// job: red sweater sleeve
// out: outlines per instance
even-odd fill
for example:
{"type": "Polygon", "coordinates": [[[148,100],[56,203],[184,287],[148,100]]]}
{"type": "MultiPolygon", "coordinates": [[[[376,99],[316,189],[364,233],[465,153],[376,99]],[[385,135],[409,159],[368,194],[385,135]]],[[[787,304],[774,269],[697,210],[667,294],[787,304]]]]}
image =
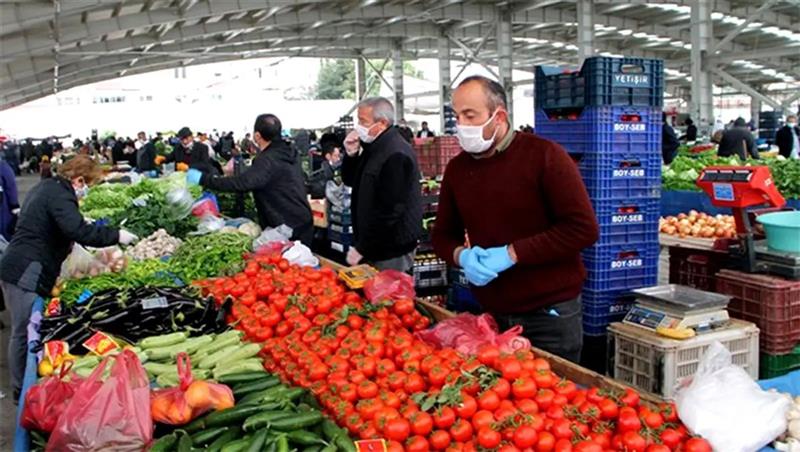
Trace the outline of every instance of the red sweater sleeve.
{"type": "Polygon", "coordinates": [[[457,247],[464,245],[465,226],[456,206],[455,196],[446,171],[440,189],[436,221],[432,233],[432,242],[435,251],[438,256],[452,266],[456,266],[453,254],[457,247]]]}
{"type": "Polygon", "coordinates": [[[513,245],[520,264],[537,265],[574,257],[576,252],[592,245],[598,240],[599,230],[591,203],[577,167],[567,153],[559,146],[554,144],[546,152],[542,187],[543,195],[554,216],[553,225],[548,229],[535,235],[515,241],[513,245]]]}

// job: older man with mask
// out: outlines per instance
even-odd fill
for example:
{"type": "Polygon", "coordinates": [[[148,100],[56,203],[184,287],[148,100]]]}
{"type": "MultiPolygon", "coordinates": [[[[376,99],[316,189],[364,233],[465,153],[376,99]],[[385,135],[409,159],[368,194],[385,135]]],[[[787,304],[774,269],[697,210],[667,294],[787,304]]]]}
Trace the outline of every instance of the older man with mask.
{"type": "Polygon", "coordinates": [[[598,239],[598,227],[589,198],[576,165],[559,145],[532,134],[516,133],[510,122],[504,88],[492,80],[476,76],[465,79],[453,93],[453,106],[457,116],[457,137],[464,151],[448,163],[441,188],[437,218],[432,238],[436,253],[450,264],[462,267],[481,306],[495,317],[501,329],[521,324],[525,335],[535,345],[572,361],[578,361],[582,345],[582,312],[580,297],[585,276],[580,252],[598,239]],[[472,247],[464,246],[466,232],[472,247]]]}
{"type": "Polygon", "coordinates": [[[394,107],[386,98],[376,97],[363,100],[358,106],[358,123],[344,141],[346,153],[342,166],[342,179],[345,184],[353,188],[351,205],[355,240],[347,255],[347,261],[351,266],[366,261],[381,270],[390,269],[407,272],[413,267],[414,255],[422,230],[422,212],[420,178],[415,155],[394,124],[394,107]]]}

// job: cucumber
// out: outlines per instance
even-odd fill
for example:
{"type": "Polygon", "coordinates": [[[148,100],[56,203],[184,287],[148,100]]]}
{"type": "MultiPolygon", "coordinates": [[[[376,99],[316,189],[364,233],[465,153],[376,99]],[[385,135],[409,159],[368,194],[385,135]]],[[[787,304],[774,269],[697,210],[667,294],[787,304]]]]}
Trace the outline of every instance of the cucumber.
{"type": "Polygon", "coordinates": [[[285,435],[281,435],[277,438],[276,443],[276,452],[289,452],[289,446],[287,437],[285,435]]]}
{"type": "Polygon", "coordinates": [[[263,370],[263,361],[259,358],[250,358],[230,365],[216,366],[213,373],[214,377],[214,380],[218,380],[226,375],[234,373],[248,372],[263,370]]]}
{"type": "Polygon", "coordinates": [[[245,450],[251,441],[252,437],[248,435],[248,436],[231,442],[222,447],[221,452],[241,452],[245,450]]]}
{"type": "Polygon", "coordinates": [[[203,421],[205,428],[219,427],[226,426],[238,425],[251,416],[252,416],[264,410],[259,406],[240,406],[239,405],[219,411],[214,412],[208,415],[203,421]]]}
{"type": "Polygon", "coordinates": [[[241,429],[237,427],[230,427],[227,431],[220,436],[206,448],[206,452],[219,452],[223,446],[237,439],[241,433],[241,429]]]}
{"type": "Polygon", "coordinates": [[[342,452],[356,452],[356,447],[352,439],[346,434],[343,434],[338,436],[334,439],[334,443],[338,450],[342,452]]]}
{"type": "Polygon", "coordinates": [[[157,376],[162,374],[174,372],[177,373],[177,368],[175,364],[168,364],[152,362],[147,362],[143,366],[147,372],[153,375],[157,376]]]}
{"type": "Polygon", "coordinates": [[[284,386],[280,385],[261,391],[248,394],[238,401],[238,404],[244,404],[259,403],[280,401],[285,399],[284,393],[289,389],[284,386]]]}
{"type": "Polygon", "coordinates": [[[294,417],[296,414],[290,411],[281,410],[283,411],[263,411],[249,417],[244,421],[243,428],[246,431],[254,431],[272,425],[279,420],[294,417]]]}
{"type": "Polygon", "coordinates": [[[172,450],[176,444],[178,440],[176,433],[170,433],[170,434],[163,436],[153,443],[153,444],[149,450],[151,452],[168,452],[172,450]]]}
{"type": "Polygon", "coordinates": [[[241,341],[241,333],[235,329],[219,335],[211,342],[203,345],[193,353],[201,357],[210,355],[222,349],[230,346],[239,344],[241,341]]]}
{"type": "Polygon", "coordinates": [[[297,387],[293,387],[288,389],[285,393],[285,397],[292,401],[295,401],[301,397],[302,395],[306,393],[305,389],[297,387]]]}
{"type": "Polygon", "coordinates": [[[238,397],[242,397],[250,393],[256,392],[268,389],[280,385],[280,380],[275,376],[269,377],[253,382],[234,386],[233,391],[234,396],[238,397]]]}
{"type": "Polygon", "coordinates": [[[97,366],[100,362],[100,358],[95,355],[86,355],[78,358],[73,361],[72,370],[75,370],[84,367],[88,367],[93,368],[97,366]]]}
{"type": "Polygon", "coordinates": [[[185,431],[181,431],[180,437],[178,440],[176,451],[179,452],[191,452],[192,448],[192,440],[190,436],[185,431]]]}
{"type": "Polygon", "coordinates": [[[201,431],[194,434],[191,438],[194,446],[204,446],[212,441],[219,436],[228,431],[231,427],[219,427],[201,431]]]}
{"type": "Polygon", "coordinates": [[[225,356],[229,355],[241,347],[237,344],[226,347],[211,354],[201,358],[197,366],[198,368],[205,369],[211,369],[215,367],[218,361],[222,360],[225,356]]]}
{"type": "Polygon", "coordinates": [[[158,336],[153,336],[142,339],[137,345],[144,349],[149,349],[174,345],[182,342],[189,338],[189,334],[186,332],[177,332],[158,336]]]}
{"type": "Polygon", "coordinates": [[[321,425],[324,436],[330,441],[333,441],[337,436],[342,435],[346,435],[348,434],[331,420],[326,418],[322,421],[321,425]]]}
{"type": "Polygon", "coordinates": [[[255,381],[272,377],[272,375],[268,373],[262,369],[263,370],[250,372],[232,373],[224,375],[219,381],[221,383],[230,385],[233,384],[254,382],[255,381]]]}
{"type": "Polygon", "coordinates": [[[325,441],[317,435],[311,432],[303,430],[295,430],[288,433],[287,437],[292,443],[304,446],[319,445],[328,445],[325,441]]]}
{"type": "Polygon", "coordinates": [[[251,441],[245,450],[248,452],[261,452],[267,439],[268,429],[262,429],[256,433],[251,441]]]}
{"type": "Polygon", "coordinates": [[[184,344],[183,342],[184,349],[179,351],[174,351],[170,352],[170,358],[175,359],[180,352],[182,351],[188,354],[188,355],[192,355],[198,349],[202,346],[210,343],[213,341],[213,337],[210,335],[206,335],[188,339],[184,344]]]}
{"type": "Polygon", "coordinates": [[[164,373],[157,376],[156,381],[157,385],[162,388],[173,387],[178,385],[179,381],[177,371],[171,371],[173,372],[164,373]]]}
{"type": "Polygon", "coordinates": [[[214,363],[216,368],[222,368],[256,356],[261,351],[262,347],[261,345],[253,343],[249,343],[245,345],[237,347],[236,350],[229,354],[223,356],[223,358],[214,363]]]}
{"type": "Polygon", "coordinates": [[[280,431],[289,431],[308,428],[320,423],[323,419],[322,413],[316,411],[312,412],[308,412],[300,414],[293,413],[290,418],[281,418],[270,422],[270,428],[280,431]]]}

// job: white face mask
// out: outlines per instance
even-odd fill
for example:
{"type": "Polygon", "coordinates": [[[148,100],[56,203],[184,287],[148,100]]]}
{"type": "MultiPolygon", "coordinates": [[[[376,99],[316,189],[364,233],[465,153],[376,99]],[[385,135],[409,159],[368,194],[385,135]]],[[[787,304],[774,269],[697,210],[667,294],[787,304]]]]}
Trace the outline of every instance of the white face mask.
{"type": "Polygon", "coordinates": [[[457,132],[457,137],[460,145],[466,152],[474,154],[479,154],[488,150],[493,144],[497,131],[496,131],[489,140],[483,138],[483,129],[496,117],[496,111],[484,124],[476,126],[458,125],[456,126],[457,132]]]}
{"type": "Polygon", "coordinates": [[[88,194],[89,189],[87,185],[84,184],[82,187],[78,188],[73,187],[74,190],[77,198],[80,199],[84,197],[88,194]]]}
{"type": "Polygon", "coordinates": [[[357,123],[354,128],[359,136],[359,139],[364,143],[368,144],[373,142],[377,138],[368,134],[372,126],[368,127],[363,126],[359,123],[357,123]]]}

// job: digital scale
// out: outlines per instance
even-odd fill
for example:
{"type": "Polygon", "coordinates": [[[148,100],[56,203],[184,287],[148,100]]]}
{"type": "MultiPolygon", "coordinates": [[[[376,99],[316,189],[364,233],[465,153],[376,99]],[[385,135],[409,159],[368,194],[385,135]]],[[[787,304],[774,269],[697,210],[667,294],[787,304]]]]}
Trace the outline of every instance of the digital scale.
{"type": "Polygon", "coordinates": [[[766,273],[778,275],[793,280],[800,280],[800,253],[782,252],[767,248],[766,241],[756,241],[755,219],[762,214],[784,210],[786,202],[773,181],[769,167],[765,166],[717,166],[704,168],[697,181],[697,185],[709,196],[714,206],[731,208],[736,224],[738,239],[729,244],[728,249],[730,254],[743,270],[749,273],[766,273]]]}
{"type": "Polygon", "coordinates": [[[691,330],[695,333],[706,332],[725,325],[730,320],[726,309],[731,297],[674,284],[639,289],[632,291],[637,297],[637,301],[622,322],[660,333],[665,330],[680,331],[691,330]]]}

